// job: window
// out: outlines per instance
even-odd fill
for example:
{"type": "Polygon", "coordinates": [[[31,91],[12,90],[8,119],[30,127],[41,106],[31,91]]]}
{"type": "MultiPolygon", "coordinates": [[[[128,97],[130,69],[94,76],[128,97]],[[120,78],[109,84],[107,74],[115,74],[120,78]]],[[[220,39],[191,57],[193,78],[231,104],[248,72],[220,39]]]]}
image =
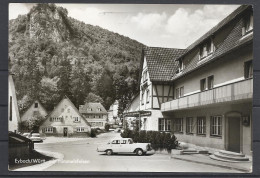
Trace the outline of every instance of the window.
{"type": "Polygon", "coordinates": [[[101,111],[101,108],[99,108],[96,110],[101,111]]]}
{"type": "Polygon", "coordinates": [[[34,106],[34,108],[38,108],[38,103],[35,103],[34,106]]]}
{"type": "Polygon", "coordinates": [[[146,103],[149,103],[150,99],[150,90],[147,90],[146,93],[146,103]]]}
{"type": "Polygon", "coordinates": [[[9,120],[12,121],[12,96],[10,96],[10,100],[9,103],[10,101],[9,106],[10,110],[9,115],[9,120]]]}
{"type": "Polygon", "coordinates": [[[80,121],[79,117],[74,117],[74,122],[79,122],[80,121]]]}
{"type": "Polygon", "coordinates": [[[121,140],[121,144],[126,144],[127,140],[121,140]]]}
{"type": "Polygon", "coordinates": [[[208,79],[208,89],[213,89],[214,85],[214,76],[212,75],[213,76],[209,76],[208,79]]]}
{"type": "Polygon", "coordinates": [[[183,62],[181,58],[179,61],[179,72],[181,72],[184,68],[183,62]]]}
{"type": "Polygon", "coordinates": [[[93,118],[96,118],[95,114],[94,116],[93,114],[93,118]]]}
{"type": "Polygon", "coordinates": [[[176,99],[180,98],[180,93],[179,88],[176,88],[176,93],[175,91],[176,95],[175,97],[176,99]]]}
{"type": "Polygon", "coordinates": [[[252,60],[245,62],[244,67],[244,76],[247,80],[247,78],[252,78],[253,76],[253,69],[252,60]]]}
{"type": "Polygon", "coordinates": [[[198,117],[197,120],[197,134],[200,135],[206,135],[206,118],[204,117],[198,117]]]}
{"type": "Polygon", "coordinates": [[[205,91],[206,89],[206,79],[205,78],[201,80],[200,81],[200,89],[201,91],[205,91]]]}
{"type": "Polygon", "coordinates": [[[253,31],[253,13],[250,13],[250,14],[246,16],[245,21],[245,25],[243,29],[242,30],[242,35],[245,35],[253,31]]]}
{"type": "Polygon", "coordinates": [[[212,39],[209,40],[202,45],[200,49],[200,60],[212,54],[214,50],[214,44],[212,39]]]}
{"type": "Polygon", "coordinates": [[[144,118],[143,125],[143,129],[146,130],[147,120],[147,118],[144,118]]]}
{"type": "Polygon", "coordinates": [[[67,112],[70,113],[70,109],[68,109],[67,112]]]}
{"type": "Polygon", "coordinates": [[[141,103],[143,106],[144,102],[144,93],[142,93],[141,98],[141,103]]]}
{"type": "Polygon", "coordinates": [[[113,139],[112,144],[120,144],[120,140],[114,140],[113,139]]]}
{"type": "Polygon", "coordinates": [[[169,119],[159,118],[159,131],[170,131],[171,129],[171,120],[169,119]]]}
{"type": "Polygon", "coordinates": [[[181,87],[180,90],[180,97],[183,97],[184,95],[184,87],[181,87]]]}
{"type": "Polygon", "coordinates": [[[183,118],[176,118],[175,121],[175,130],[173,131],[178,132],[183,132],[183,118]]]}
{"type": "Polygon", "coordinates": [[[92,108],[89,108],[86,110],[91,111],[92,111],[92,108]]]}
{"type": "Polygon", "coordinates": [[[189,134],[193,133],[193,118],[192,117],[188,117],[187,119],[186,117],[186,133],[189,134]]]}
{"type": "Polygon", "coordinates": [[[211,136],[215,136],[220,137],[222,136],[222,117],[220,116],[212,116],[211,119],[211,136]]]}
{"type": "Polygon", "coordinates": [[[84,132],[84,127],[76,127],[77,132],[84,132]]]}
{"type": "Polygon", "coordinates": [[[101,118],[101,115],[97,116],[100,118],[101,118]]]}
{"type": "Polygon", "coordinates": [[[52,122],[62,122],[62,117],[51,117],[50,120],[52,122]]]}
{"type": "Polygon", "coordinates": [[[53,133],[54,132],[54,128],[52,127],[45,127],[44,129],[43,127],[43,132],[46,133],[53,133]]]}
{"type": "Polygon", "coordinates": [[[143,73],[143,82],[147,81],[147,71],[146,69],[143,73]]]}

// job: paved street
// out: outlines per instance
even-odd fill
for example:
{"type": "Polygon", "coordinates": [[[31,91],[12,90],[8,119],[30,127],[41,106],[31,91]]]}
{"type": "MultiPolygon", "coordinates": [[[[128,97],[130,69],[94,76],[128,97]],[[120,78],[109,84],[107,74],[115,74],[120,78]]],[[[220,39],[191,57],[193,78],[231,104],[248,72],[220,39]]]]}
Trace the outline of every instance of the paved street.
{"type": "Polygon", "coordinates": [[[239,172],[237,171],[231,170],[217,167],[194,163],[189,162],[170,158],[170,155],[157,154],[144,156],[128,155],[116,155],[108,156],[105,154],[97,152],[96,149],[98,144],[107,143],[111,138],[118,137],[120,134],[111,132],[99,135],[98,138],[86,138],[86,139],[68,142],[48,143],[39,143],[35,144],[35,149],[62,153],[64,156],[63,162],[58,162],[44,170],[47,171],[123,171],[146,172],[212,172],[239,172]],[[74,161],[79,163],[67,163],[70,161],[74,161]]]}

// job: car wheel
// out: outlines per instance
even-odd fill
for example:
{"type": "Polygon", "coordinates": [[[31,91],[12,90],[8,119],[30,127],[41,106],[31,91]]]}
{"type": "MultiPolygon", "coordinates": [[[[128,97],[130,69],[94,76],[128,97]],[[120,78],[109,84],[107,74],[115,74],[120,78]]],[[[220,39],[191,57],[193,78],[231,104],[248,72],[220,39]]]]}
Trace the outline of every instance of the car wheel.
{"type": "Polygon", "coordinates": [[[138,156],[142,156],[143,154],[143,150],[142,149],[138,149],[137,148],[136,153],[138,156]]]}
{"type": "Polygon", "coordinates": [[[106,153],[108,156],[112,155],[113,151],[112,153],[112,150],[107,150],[106,153]]]}

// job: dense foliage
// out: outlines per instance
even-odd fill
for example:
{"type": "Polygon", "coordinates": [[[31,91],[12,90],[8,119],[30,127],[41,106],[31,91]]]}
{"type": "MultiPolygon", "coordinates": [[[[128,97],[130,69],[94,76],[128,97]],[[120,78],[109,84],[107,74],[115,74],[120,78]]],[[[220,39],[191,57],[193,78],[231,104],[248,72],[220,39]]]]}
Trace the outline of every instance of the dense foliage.
{"type": "Polygon", "coordinates": [[[176,149],[178,146],[178,142],[176,137],[170,133],[161,132],[157,131],[143,131],[131,130],[127,128],[121,133],[121,137],[126,138],[132,138],[134,142],[143,143],[151,143],[152,148],[156,150],[162,149],[166,149],[169,151],[172,149],[176,149]]]}
{"type": "Polygon", "coordinates": [[[131,98],[138,90],[138,80],[141,52],[143,45],[127,37],[109,31],[96,26],[89,25],[74,19],[67,16],[67,10],[52,4],[38,4],[26,15],[20,16],[16,19],[9,21],[9,70],[13,73],[16,87],[19,106],[20,111],[22,112],[29,107],[28,105],[32,100],[39,99],[47,110],[52,110],[55,105],[59,102],[64,95],[67,95],[77,107],[87,101],[101,101],[107,110],[111,104],[117,99],[119,100],[119,113],[121,113],[131,98]]]}

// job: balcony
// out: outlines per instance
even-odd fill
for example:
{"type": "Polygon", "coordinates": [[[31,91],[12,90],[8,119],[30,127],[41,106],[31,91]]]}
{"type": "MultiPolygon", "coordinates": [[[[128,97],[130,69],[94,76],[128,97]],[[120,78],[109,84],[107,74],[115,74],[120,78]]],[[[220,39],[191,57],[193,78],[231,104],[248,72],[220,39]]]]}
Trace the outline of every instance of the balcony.
{"type": "Polygon", "coordinates": [[[171,111],[196,107],[203,106],[211,104],[215,104],[225,102],[236,101],[240,100],[251,99],[253,95],[253,79],[249,79],[241,81],[235,83],[229,84],[214,88],[215,89],[208,90],[194,94],[182,97],[183,98],[176,99],[168,102],[162,103],[161,108],[161,112],[171,111]]]}

